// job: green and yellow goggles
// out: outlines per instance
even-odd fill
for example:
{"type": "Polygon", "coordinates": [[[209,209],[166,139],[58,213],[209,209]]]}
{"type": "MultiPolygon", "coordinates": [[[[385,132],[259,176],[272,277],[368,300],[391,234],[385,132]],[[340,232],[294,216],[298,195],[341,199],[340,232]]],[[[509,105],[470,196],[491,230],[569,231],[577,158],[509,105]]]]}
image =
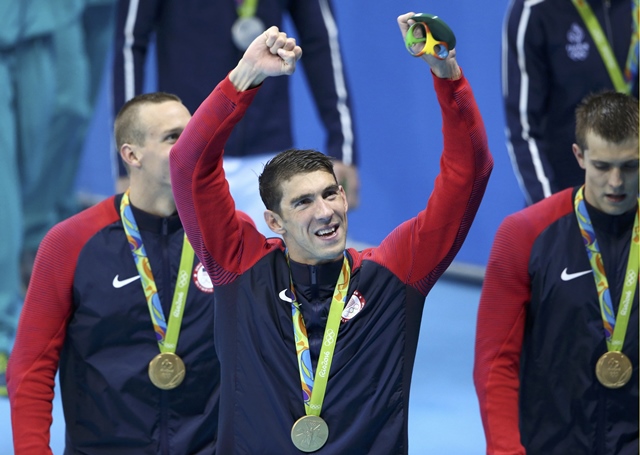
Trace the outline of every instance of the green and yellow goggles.
{"type": "Polygon", "coordinates": [[[454,33],[446,23],[437,16],[424,13],[420,13],[410,17],[414,22],[408,30],[405,38],[405,42],[407,49],[411,55],[418,57],[428,53],[439,59],[445,59],[448,55],[450,50],[454,50],[456,43],[456,39],[454,33]]]}

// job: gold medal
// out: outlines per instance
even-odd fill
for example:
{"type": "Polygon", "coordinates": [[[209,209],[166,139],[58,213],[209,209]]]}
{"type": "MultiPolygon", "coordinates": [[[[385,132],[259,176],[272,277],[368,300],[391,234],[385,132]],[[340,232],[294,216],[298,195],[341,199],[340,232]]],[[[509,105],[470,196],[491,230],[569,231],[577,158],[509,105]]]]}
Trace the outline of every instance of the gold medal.
{"type": "Polygon", "coordinates": [[[181,384],[185,376],[185,366],[181,358],[174,353],[165,352],[159,354],[151,360],[149,364],[148,373],[152,383],[157,387],[164,390],[174,389],[181,384]]]}
{"type": "Polygon", "coordinates": [[[324,446],[328,438],[329,431],[326,422],[318,416],[310,415],[306,415],[297,420],[294,424],[291,431],[291,439],[296,448],[303,452],[313,452],[318,450],[324,446]]]}
{"type": "Polygon", "coordinates": [[[614,351],[609,351],[600,357],[596,365],[596,375],[600,383],[605,387],[614,389],[622,387],[630,380],[632,373],[632,365],[627,356],[620,352],[614,351]]]}

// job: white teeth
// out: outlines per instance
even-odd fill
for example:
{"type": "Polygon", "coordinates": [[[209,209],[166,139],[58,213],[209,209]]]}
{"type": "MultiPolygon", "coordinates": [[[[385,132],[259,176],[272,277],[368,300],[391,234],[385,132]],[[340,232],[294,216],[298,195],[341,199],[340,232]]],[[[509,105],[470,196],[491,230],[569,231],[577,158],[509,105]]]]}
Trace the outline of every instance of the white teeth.
{"type": "Polygon", "coordinates": [[[335,228],[331,228],[329,229],[323,229],[318,231],[317,234],[322,236],[331,234],[331,233],[335,232],[335,228]]]}

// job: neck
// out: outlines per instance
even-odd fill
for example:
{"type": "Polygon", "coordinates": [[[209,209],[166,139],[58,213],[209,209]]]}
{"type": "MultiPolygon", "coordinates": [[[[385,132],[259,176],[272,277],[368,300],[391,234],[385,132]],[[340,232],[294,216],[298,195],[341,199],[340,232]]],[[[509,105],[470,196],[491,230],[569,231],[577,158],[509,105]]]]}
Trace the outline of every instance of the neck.
{"type": "MultiPolygon", "coordinates": [[[[615,215],[609,214],[599,210],[587,203],[587,210],[589,214],[591,223],[595,231],[597,236],[604,234],[612,236],[626,235],[630,235],[633,228],[636,212],[636,208],[630,210],[622,214],[615,215]]],[[[600,236],[598,240],[602,241],[604,239],[600,236]]]]}
{"type": "Polygon", "coordinates": [[[176,211],[176,207],[172,192],[170,191],[157,191],[157,192],[147,189],[141,190],[137,185],[131,184],[130,189],[129,197],[131,204],[137,208],[150,214],[162,217],[167,217],[173,215],[176,211]]]}
{"type": "Polygon", "coordinates": [[[595,213],[602,215],[600,216],[613,217],[611,218],[629,216],[636,213],[638,209],[638,204],[626,211],[620,214],[609,214],[597,208],[592,204],[588,200],[585,194],[584,200],[586,204],[588,210],[590,214],[595,213]]]}
{"type": "MultiPolygon", "coordinates": [[[[302,265],[311,266],[321,266],[338,262],[342,263],[344,257],[344,253],[342,253],[334,259],[319,259],[315,260],[302,258],[296,258],[296,256],[289,253],[290,260],[302,265]]],[[[286,240],[285,243],[286,245],[286,240]]]]}
{"type": "Polygon", "coordinates": [[[343,257],[337,260],[314,265],[304,264],[296,262],[293,260],[290,261],[290,269],[296,283],[301,284],[329,284],[334,285],[338,279],[342,269],[343,257]]]}

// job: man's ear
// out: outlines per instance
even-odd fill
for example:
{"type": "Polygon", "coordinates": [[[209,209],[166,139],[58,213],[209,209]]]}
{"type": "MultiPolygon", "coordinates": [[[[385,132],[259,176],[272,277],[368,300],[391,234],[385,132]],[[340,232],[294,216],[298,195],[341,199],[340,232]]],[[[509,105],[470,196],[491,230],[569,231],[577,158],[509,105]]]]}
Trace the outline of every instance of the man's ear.
{"type": "Polygon", "coordinates": [[[572,150],[575,157],[579,165],[582,169],[585,169],[585,162],[584,153],[578,144],[574,143],[573,145],[572,143],[572,150]]]}
{"type": "Polygon", "coordinates": [[[119,153],[122,159],[129,167],[140,167],[140,162],[138,154],[135,149],[135,147],[130,144],[126,143],[121,146],[119,153]]]}
{"type": "Polygon", "coordinates": [[[286,232],[282,218],[276,212],[269,210],[264,210],[264,218],[266,223],[270,230],[279,235],[284,235],[286,232]]]}
{"type": "Polygon", "coordinates": [[[340,192],[344,202],[344,206],[345,214],[348,210],[348,198],[344,189],[342,185],[339,185],[339,192],[340,192]]]}

